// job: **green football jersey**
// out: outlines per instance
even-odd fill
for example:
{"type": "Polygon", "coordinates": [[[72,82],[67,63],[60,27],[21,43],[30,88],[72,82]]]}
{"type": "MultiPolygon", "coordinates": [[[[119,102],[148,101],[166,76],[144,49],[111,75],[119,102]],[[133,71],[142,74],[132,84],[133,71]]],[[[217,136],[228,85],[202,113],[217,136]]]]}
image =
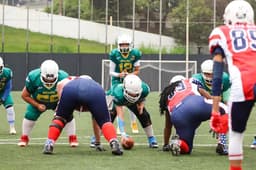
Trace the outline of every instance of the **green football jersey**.
{"type": "MultiPolygon", "coordinates": [[[[120,73],[124,71],[128,71],[126,72],[131,73],[133,72],[135,67],[134,68],[134,63],[141,59],[142,54],[138,49],[134,48],[132,48],[127,57],[123,56],[118,49],[115,49],[111,51],[109,55],[109,59],[116,64],[115,71],[116,72],[120,73]]],[[[112,77],[112,85],[119,84],[117,83],[122,83],[123,79],[122,77],[122,79],[118,77],[112,77]]]]}
{"type": "Polygon", "coordinates": [[[40,68],[30,71],[27,77],[25,84],[26,88],[31,95],[33,99],[34,99],[38,102],[45,105],[47,109],[55,109],[56,106],[58,101],[57,89],[56,88],[57,83],[67,77],[68,77],[68,73],[62,70],[59,70],[58,74],[58,78],[57,82],[53,87],[49,89],[45,87],[41,80],[40,75],[40,68]]]}
{"type": "MultiPolygon", "coordinates": [[[[222,93],[221,91],[222,102],[227,102],[228,98],[229,98],[231,83],[229,79],[229,75],[225,72],[223,72],[222,79],[222,93]]],[[[212,87],[207,85],[204,80],[202,73],[200,73],[192,75],[192,79],[193,78],[199,81],[200,81],[204,89],[207,91],[211,94],[212,94],[212,87]]]]}
{"type": "MultiPolygon", "coordinates": [[[[112,95],[114,98],[114,104],[121,106],[128,106],[133,104],[135,103],[130,103],[124,96],[124,88],[123,84],[117,84],[113,89],[112,95]]],[[[140,97],[138,101],[140,101],[146,98],[147,95],[149,94],[150,90],[149,86],[144,82],[142,82],[142,92],[140,97]]]]}
{"type": "Polygon", "coordinates": [[[12,79],[13,75],[12,70],[10,68],[4,67],[3,70],[2,74],[0,74],[0,93],[1,95],[4,91],[6,87],[6,83],[10,80],[12,79]]]}

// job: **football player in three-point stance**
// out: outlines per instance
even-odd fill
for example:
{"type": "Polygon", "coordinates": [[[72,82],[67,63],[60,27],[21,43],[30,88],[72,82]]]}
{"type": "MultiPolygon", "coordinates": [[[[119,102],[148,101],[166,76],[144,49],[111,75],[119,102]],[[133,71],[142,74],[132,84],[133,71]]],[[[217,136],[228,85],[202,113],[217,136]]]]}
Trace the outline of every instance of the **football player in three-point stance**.
{"type": "MultiPolygon", "coordinates": [[[[208,92],[211,94],[212,94],[212,84],[213,66],[213,60],[209,59],[207,60],[205,60],[201,65],[201,73],[196,74],[192,75],[193,78],[199,81],[201,86],[208,92]]],[[[221,94],[221,101],[226,104],[227,104],[228,99],[230,92],[230,88],[231,84],[229,79],[229,75],[225,72],[223,72],[222,79],[223,84],[221,94]]],[[[221,155],[227,155],[228,153],[227,138],[226,134],[218,134],[218,144],[216,150],[217,153],[221,155]]]]}
{"type": "MultiPolygon", "coordinates": [[[[51,60],[46,60],[42,63],[40,68],[30,71],[26,79],[25,87],[23,88],[22,95],[23,100],[28,103],[27,108],[22,124],[22,135],[18,144],[19,146],[24,147],[28,145],[29,141],[29,137],[33,127],[40,116],[44,112],[51,109],[55,110],[56,107],[59,100],[58,97],[56,87],[57,82],[58,82],[67,77],[68,77],[68,73],[62,70],[59,70],[59,66],[55,61],[51,60]]],[[[74,118],[68,125],[66,129],[69,139],[70,146],[74,147],[78,146],[78,142],[75,133],[76,130],[74,118]]]]}
{"type": "MultiPolygon", "coordinates": [[[[163,151],[171,151],[174,156],[181,154],[191,154],[193,147],[193,142],[196,130],[204,120],[205,122],[211,118],[211,113],[212,103],[211,96],[208,92],[201,88],[195,80],[191,79],[186,79],[182,75],[177,75],[172,78],[169,86],[165,87],[161,94],[159,102],[160,110],[161,115],[165,115],[164,141],[163,151]],[[171,142],[170,139],[172,127],[173,125],[176,130],[176,135],[172,136],[171,142]]],[[[222,102],[222,106],[221,113],[226,116],[222,117],[225,124],[225,128],[228,129],[227,120],[227,114],[226,107],[222,102]]]]}
{"type": "Polygon", "coordinates": [[[4,63],[2,58],[0,56],[0,106],[1,104],[4,106],[7,113],[7,120],[9,124],[10,127],[9,132],[11,134],[16,134],[15,125],[15,113],[13,105],[14,104],[13,99],[11,94],[12,86],[12,78],[13,74],[11,69],[4,66],[4,63]]]}
{"type": "Polygon", "coordinates": [[[58,95],[60,96],[60,100],[57,107],[56,113],[49,128],[48,135],[48,139],[46,140],[43,152],[45,154],[53,154],[53,146],[56,141],[60,135],[62,130],[68,122],[72,121],[74,109],[83,112],[83,111],[87,111],[91,112],[92,116],[99,126],[104,136],[109,143],[112,151],[113,155],[123,155],[119,141],[117,140],[117,136],[115,128],[111,121],[110,115],[108,110],[104,91],[100,84],[99,84],[93,80],[88,76],[82,76],[78,77],[70,77],[65,79],[58,83],[58,95]]]}
{"type": "MultiPolygon", "coordinates": [[[[136,116],[145,132],[148,139],[149,147],[152,148],[158,148],[157,140],[156,139],[153,132],[152,122],[150,116],[150,115],[146,109],[144,103],[146,98],[150,91],[150,89],[148,85],[144,82],[137,76],[132,74],[128,74],[124,79],[123,83],[121,84],[117,84],[111,89],[113,89],[112,93],[114,106],[112,112],[111,110],[112,121],[114,121],[116,115],[119,116],[117,115],[123,114],[123,106],[125,106],[136,115],[136,116]]],[[[125,125],[123,121],[119,121],[119,126],[121,134],[121,135],[124,139],[127,135],[125,131],[125,125]]]]}

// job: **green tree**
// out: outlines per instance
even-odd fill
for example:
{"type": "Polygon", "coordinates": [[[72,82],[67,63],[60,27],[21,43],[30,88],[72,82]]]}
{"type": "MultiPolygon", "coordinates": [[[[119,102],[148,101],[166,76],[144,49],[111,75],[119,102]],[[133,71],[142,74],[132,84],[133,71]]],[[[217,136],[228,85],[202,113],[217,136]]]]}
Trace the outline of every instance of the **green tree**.
{"type": "MultiPolygon", "coordinates": [[[[189,37],[189,41],[197,44],[197,46],[201,46],[207,43],[208,41],[208,37],[213,27],[212,26],[212,8],[208,7],[205,0],[190,0],[189,3],[189,33],[190,31],[189,37]]],[[[178,43],[185,44],[186,40],[186,23],[187,5],[186,0],[182,0],[177,7],[173,8],[171,13],[170,13],[168,17],[170,22],[171,22],[172,27],[170,31],[171,33],[170,37],[171,36],[175,38],[178,43]]]]}

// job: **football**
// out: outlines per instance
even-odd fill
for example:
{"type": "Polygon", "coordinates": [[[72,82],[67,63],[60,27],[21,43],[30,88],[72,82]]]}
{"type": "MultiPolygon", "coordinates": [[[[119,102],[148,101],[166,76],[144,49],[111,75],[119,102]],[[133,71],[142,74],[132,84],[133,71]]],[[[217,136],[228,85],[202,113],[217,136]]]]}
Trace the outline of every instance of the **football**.
{"type": "Polygon", "coordinates": [[[129,137],[123,137],[121,138],[121,142],[123,149],[128,150],[132,149],[134,145],[134,141],[132,137],[128,136],[129,137]]]}

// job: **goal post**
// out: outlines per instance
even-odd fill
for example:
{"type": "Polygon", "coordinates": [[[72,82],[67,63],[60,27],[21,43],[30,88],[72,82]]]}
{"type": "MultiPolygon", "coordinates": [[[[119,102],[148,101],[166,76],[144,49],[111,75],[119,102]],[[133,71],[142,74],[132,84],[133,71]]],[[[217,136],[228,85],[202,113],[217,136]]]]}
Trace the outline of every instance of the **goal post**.
{"type": "MultiPolygon", "coordinates": [[[[158,91],[168,85],[169,81],[173,76],[178,75],[182,75],[186,78],[186,73],[187,71],[190,78],[193,74],[197,73],[197,61],[188,61],[188,70],[186,70],[186,61],[184,60],[140,60],[140,70],[139,77],[144,81],[150,86],[151,91],[158,91]],[[161,79],[159,79],[159,74],[161,77],[161,79]],[[161,88],[158,87],[161,86],[161,88]]],[[[111,77],[109,74],[109,68],[110,60],[104,59],[106,60],[102,60],[102,71],[101,80],[102,86],[104,90],[108,90],[110,89],[111,81],[111,77]]]]}

